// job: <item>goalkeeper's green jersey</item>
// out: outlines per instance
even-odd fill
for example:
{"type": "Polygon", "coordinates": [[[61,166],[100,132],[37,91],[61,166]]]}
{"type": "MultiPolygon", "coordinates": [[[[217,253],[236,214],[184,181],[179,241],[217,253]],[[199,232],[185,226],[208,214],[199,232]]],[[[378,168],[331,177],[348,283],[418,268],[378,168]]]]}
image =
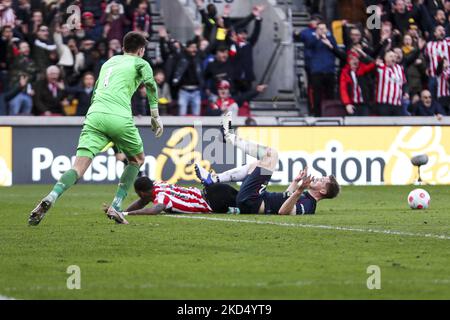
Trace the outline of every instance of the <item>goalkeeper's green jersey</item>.
{"type": "Polygon", "coordinates": [[[91,105],[88,111],[88,115],[95,112],[110,114],[129,118],[132,117],[131,100],[133,95],[142,82],[146,86],[149,103],[149,107],[152,109],[158,108],[158,93],[152,70],[148,62],[141,58],[136,56],[124,54],[115,56],[109,59],[102,67],[98,79],[96,83],[91,105]]]}

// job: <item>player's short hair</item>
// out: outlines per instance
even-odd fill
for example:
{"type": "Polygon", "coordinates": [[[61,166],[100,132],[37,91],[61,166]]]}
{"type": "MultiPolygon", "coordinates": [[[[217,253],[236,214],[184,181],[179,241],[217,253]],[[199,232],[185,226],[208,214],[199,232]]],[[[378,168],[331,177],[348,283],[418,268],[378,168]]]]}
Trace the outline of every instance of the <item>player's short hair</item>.
{"type": "Polygon", "coordinates": [[[335,176],[332,175],[328,177],[330,181],[326,184],[327,194],[323,197],[326,199],[333,199],[337,197],[340,192],[340,186],[338,182],[337,181],[335,176]]]}
{"type": "Polygon", "coordinates": [[[147,44],[147,41],[143,35],[139,32],[136,32],[132,31],[126,34],[123,40],[123,47],[125,52],[130,53],[134,53],[138,52],[141,48],[145,48],[147,44]]]}
{"type": "Polygon", "coordinates": [[[147,177],[141,177],[135,180],[134,187],[135,191],[144,192],[148,192],[152,190],[154,186],[153,181],[147,177]]]}
{"type": "Polygon", "coordinates": [[[218,183],[205,187],[205,196],[207,201],[211,208],[214,213],[227,213],[230,207],[236,207],[236,199],[238,191],[229,185],[225,184],[218,183]]]}

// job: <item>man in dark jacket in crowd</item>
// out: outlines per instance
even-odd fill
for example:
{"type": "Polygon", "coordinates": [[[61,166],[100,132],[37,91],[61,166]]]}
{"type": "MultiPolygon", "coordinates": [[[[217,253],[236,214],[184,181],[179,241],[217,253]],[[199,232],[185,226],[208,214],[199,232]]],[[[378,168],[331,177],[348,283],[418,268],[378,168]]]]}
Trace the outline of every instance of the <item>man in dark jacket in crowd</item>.
{"type": "Polygon", "coordinates": [[[217,95],[217,85],[221,80],[225,80],[231,83],[233,75],[234,69],[232,61],[229,58],[228,47],[222,46],[217,49],[215,57],[213,62],[209,63],[205,71],[204,79],[207,83],[207,87],[213,94],[217,95]]]}
{"type": "Polygon", "coordinates": [[[184,117],[187,113],[189,104],[191,106],[192,114],[196,116],[199,116],[201,112],[201,90],[204,86],[204,82],[202,72],[202,63],[198,56],[198,52],[197,43],[192,40],[187,42],[184,52],[181,56],[177,63],[172,81],[172,84],[180,89],[178,102],[179,106],[179,115],[184,117]]]}
{"type": "MultiPolygon", "coordinates": [[[[303,51],[304,57],[304,63],[306,76],[307,88],[306,88],[308,99],[308,108],[312,111],[312,98],[311,100],[312,95],[311,76],[311,59],[312,55],[311,44],[315,37],[315,33],[318,23],[320,23],[322,19],[319,15],[313,15],[310,21],[309,26],[301,31],[297,30],[294,33],[294,41],[304,43],[304,47],[303,51]]],[[[298,83],[301,84],[303,80],[299,79],[298,83]]]]}
{"type": "Polygon", "coordinates": [[[261,15],[265,8],[264,6],[255,6],[252,12],[252,16],[254,19],[254,28],[250,38],[248,35],[248,31],[246,27],[237,26],[236,34],[233,40],[232,51],[233,53],[235,50],[235,56],[233,60],[234,69],[235,73],[234,77],[234,81],[236,88],[239,92],[245,92],[251,89],[252,82],[256,79],[253,66],[253,49],[259,38],[261,31],[262,19],[261,15]]]}
{"type": "Polygon", "coordinates": [[[51,58],[50,56],[52,52],[56,52],[57,46],[50,41],[49,34],[49,28],[45,25],[40,25],[37,32],[36,37],[32,51],[32,57],[35,62],[39,72],[44,72],[51,63],[51,58]]]}
{"type": "Polygon", "coordinates": [[[64,99],[66,94],[64,89],[64,85],[62,81],[60,81],[60,71],[57,66],[51,65],[53,66],[48,67],[46,73],[46,79],[38,82],[36,85],[34,100],[35,114],[44,116],[64,115],[63,107],[63,103],[67,103],[67,100],[64,99]]]}
{"type": "Polygon", "coordinates": [[[93,73],[89,72],[84,74],[81,85],[72,88],[67,86],[66,91],[68,94],[72,94],[74,99],[78,101],[76,116],[86,116],[87,113],[90,106],[93,92],[95,83],[95,78],[93,73]]]}
{"type": "Polygon", "coordinates": [[[321,40],[326,39],[335,47],[337,46],[336,41],[331,33],[329,32],[325,23],[319,23],[313,37],[310,39],[309,46],[311,53],[310,62],[311,82],[313,101],[312,102],[314,116],[321,117],[322,113],[321,111],[322,101],[325,99],[333,99],[335,88],[335,69],[336,69],[334,52],[321,40]]]}
{"type": "Polygon", "coordinates": [[[428,90],[423,90],[421,94],[421,101],[412,107],[411,114],[414,116],[436,116],[440,121],[446,113],[442,106],[436,101],[432,97],[432,93],[428,90]]]}

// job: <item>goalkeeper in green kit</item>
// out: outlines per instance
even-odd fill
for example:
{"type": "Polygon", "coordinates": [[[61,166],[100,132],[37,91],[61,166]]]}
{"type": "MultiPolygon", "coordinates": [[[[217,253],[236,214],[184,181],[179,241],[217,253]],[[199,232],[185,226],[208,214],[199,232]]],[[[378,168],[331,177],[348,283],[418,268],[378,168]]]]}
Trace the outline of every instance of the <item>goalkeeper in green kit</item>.
{"type": "Polygon", "coordinates": [[[151,126],[157,138],[161,137],[163,130],[163,125],[159,116],[157,86],[153,77],[153,73],[149,63],[142,59],[147,42],[143,35],[137,32],[130,32],[124,37],[123,44],[124,54],[112,57],[102,66],[94,91],[91,104],[79,140],[76,158],[71,170],[67,171],[55,185],[53,189],[37,206],[31,213],[28,221],[30,225],[38,225],[51,207],[61,195],[76,183],[82,177],[96,155],[102,152],[105,147],[112,142],[117,148],[127,156],[128,162],[121,177],[116,194],[110,208],[112,214],[117,211],[121,211],[121,204],[126,197],[129,189],[133,184],[145,160],[142,140],[134,123],[131,108],[131,99],[134,93],[141,83],[145,84],[151,112],[151,126]]]}

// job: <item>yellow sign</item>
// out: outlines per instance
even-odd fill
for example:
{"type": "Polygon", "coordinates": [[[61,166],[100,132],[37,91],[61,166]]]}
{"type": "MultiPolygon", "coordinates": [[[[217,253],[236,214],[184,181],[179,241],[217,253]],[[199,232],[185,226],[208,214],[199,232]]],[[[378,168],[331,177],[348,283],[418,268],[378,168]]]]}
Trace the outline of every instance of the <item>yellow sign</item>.
{"type": "MultiPolygon", "coordinates": [[[[417,127],[406,126],[402,127],[285,127],[269,128],[265,127],[239,128],[239,136],[278,149],[280,156],[280,169],[274,176],[274,182],[286,185],[301,168],[306,164],[314,175],[335,175],[341,184],[370,185],[405,185],[414,183],[418,177],[417,169],[411,164],[410,159],[414,156],[426,153],[429,157],[429,163],[421,168],[422,179],[429,184],[450,184],[450,127],[429,126],[417,127]]],[[[238,156],[238,163],[243,163],[245,159],[238,156]]]]}
{"type": "Polygon", "coordinates": [[[172,175],[169,179],[164,179],[169,183],[176,183],[181,180],[188,181],[196,180],[195,167],[195,163],[199,163],[203,167],[209,171],[210,166],[210,162],[202,159],[202,155],[201,152],[195,150],[199,142],[199,133],[192,127],[185,127],[174,132],[167,143],[167,147],[163,148],[162,153],[156,158],[156,180],[163,180],[163,172],[166,164],[169,159],[174,163],[175,169],[172,175]],[[185,140],[188,141],[186,146],[181,148],[175,148],[185,140]]]}
{"type": "Polygon", "coordinates": [[[0,186],[11,186],[12,184],[12,127],[0,127],[0,186]]]}

